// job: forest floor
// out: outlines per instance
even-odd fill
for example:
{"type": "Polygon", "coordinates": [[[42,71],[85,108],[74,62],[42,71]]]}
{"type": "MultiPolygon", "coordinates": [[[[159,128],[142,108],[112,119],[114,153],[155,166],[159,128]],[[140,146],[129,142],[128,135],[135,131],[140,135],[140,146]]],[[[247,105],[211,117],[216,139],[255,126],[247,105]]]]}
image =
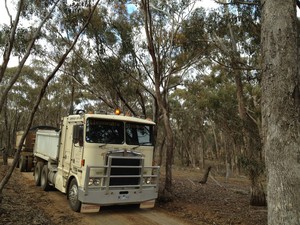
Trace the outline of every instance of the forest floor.
{"type": "MultiPolygon", "coordinates": [[[[246,178],[241,177],[237,178],[230,178],[226,183],[224,178],[217,176],[213,168],[206,184],[199,183],[203,175],[202,170],[192,169],[179,169],[175,168],[173,172],[173,189],[174,197],[172,201],[158,201],[154,210],[157,210],[180,220],[187,224],[200,225],[267,225],[267,211],[266,207],[251,207],[249,204],[249,184],[246,178]]],[[[80,224],[80,220],[84,215],[72,212],[67,213],[63,210],[51,210],[51,204],[55,204],[49,196],[47,192],[43,192],[34,186],[33,180],[25,179],[23,174],[16,169],[13,174],[9,182],[4,189],[2,203],[0,203],[0,224],[15,225],[50,224],[51,225],[80,224]]],[[[0,178],[2,178],[7,167],[0,165],[0,178]]],[[[162,174],[162,182],[164,180],[162,174]]]]}

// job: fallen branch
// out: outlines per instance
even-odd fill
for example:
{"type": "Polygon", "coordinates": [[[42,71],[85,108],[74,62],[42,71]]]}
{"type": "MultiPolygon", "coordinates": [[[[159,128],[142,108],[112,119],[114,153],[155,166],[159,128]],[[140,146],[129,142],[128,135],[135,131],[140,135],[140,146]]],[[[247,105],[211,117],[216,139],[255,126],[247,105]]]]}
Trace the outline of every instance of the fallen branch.
{"type": "Polygon", "coordinates": [[[195,187],[196,185],[192,180],[188,178],[187,180],[191,182],[195,187]]]}
{"type": "Polygon", "coordinates": [[[219,186],[223,188],[226,188],[224,187],[211,175],[208,176],[219,186]]]}

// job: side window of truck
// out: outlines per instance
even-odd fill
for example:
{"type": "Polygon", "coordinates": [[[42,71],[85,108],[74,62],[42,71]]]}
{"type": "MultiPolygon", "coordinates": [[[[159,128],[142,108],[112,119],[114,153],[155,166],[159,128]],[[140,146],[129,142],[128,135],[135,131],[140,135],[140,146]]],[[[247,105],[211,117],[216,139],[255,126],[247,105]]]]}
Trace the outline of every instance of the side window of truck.
{"type": "Polygon", "coordinates": [[[83,146],[83,125],[74,125],[73,128],[73,144],[79,144],[79,146],[83,146]]]}

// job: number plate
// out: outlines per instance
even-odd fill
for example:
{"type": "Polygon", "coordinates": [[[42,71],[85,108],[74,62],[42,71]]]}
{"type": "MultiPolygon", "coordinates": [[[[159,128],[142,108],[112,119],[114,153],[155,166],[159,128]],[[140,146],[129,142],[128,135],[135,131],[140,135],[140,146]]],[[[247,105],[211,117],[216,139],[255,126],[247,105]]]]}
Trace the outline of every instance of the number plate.
{"type": "Polygon", "coordinates": [[[122,194],[118,196],[118,200],[128,200],[129,198],[129,194],[122,194]]]}

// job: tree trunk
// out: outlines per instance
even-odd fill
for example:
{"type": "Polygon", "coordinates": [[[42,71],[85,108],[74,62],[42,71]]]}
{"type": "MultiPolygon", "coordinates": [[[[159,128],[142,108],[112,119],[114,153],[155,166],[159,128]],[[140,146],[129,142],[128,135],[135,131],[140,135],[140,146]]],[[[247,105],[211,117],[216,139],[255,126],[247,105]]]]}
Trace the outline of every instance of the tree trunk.
{"type": "Polygon", "coordinates": [[[203,169],[204,169],[205,165],[205,137],[203,133],[204,132],[200,132],[200,136],[199,140],[200,142],[199,146],[200,150],[200,168],[203,169]]]}
{"type": "Polygon", "coordinates": [[[172,172],[173,154],[173,147],[174,143],[173,138],[173,133],[169,119],[167,111],[164,108],[164,116],[163,121],[164,119],[164,124],[166,135],[166,150],[167,148],[166,155],[166,169],[165,186],[164,190],[165,192],[172,193],[172,172]]]}
{"type": "Polygon", "coordinates": [[[159,109],[159,111],[161,114],[165,132],[166,142],[166,171],[164,193],[169,196],[172,191],[172,173],[173,153],[174,141],[173,137],[173,133],[169,116],[168,107],[167,94],[168,92],[167,85],[161,93],[162,79],[164,75],[168,78],[168,75],[162,74],[162,63],[156,53],[156,49],[154,45],[154,39],[152,15],[151,16],[149,0],[143,0],[141,3],[142,9],[144,13],[145,26],[145,30],[147,39],[148,46],[148,50],[151,57],[153,68],[153,78],[155,89],[155,95],[159,109]]]}
{"type": "Polygon", "coordinates": [[[259,183],[251,185],[251,190],[250,205],[259,206],[266,206],[266,197],[263,186],[259,183]]]}
{"type": "MultiPolygon", "coordinates": [[[[261,148],[262,148],[259,134],[259,130],[257,126],[251,118],[247,114],[244,93],[243,88],[243,84],[241,71],[237,70],[233,70],[236,87],[236,93],[238,105],[239,116],[242,122],[242,129],[244,148],[244,153],[250,162],[254,162],[254,165],[248,165],[247,169],[249,174],[252,174],[249,176],[252,185],[250,191],[251,189],[251,195],[250,204],[255,206],[266,205],[266,200],[264,203],[256,200],[261,200],[265,199],[265,195],[263,187],[260,183],[256,182],[262,174],[262,171],[258,170],[254,167],[260,164],[263,164],[260,157],[261,148]],[[252,191],[260,189],[261,188],[261,190],[253,192],[252,191]],[[257,197],[256,194],[262,195],[257,197]]],[[[230,23],[226,26],[228,26],[231,42],[233,54],[231,58],[232,69],[237,65],[240,57],[240,55],[237,50],[237,45],[233,31],[230,23]]],[[[226,4],[226,13],[228,13],[228,7],[226,4]]]]}
{"type": "Polygon", "coordinates": [[[273,225],[300,225],[300,135],[300,85],[299,62],[297,43],[297,27],[296,6],[294,0],[286,0],[284,3],[280,0],[262,0],[262,46],[263,60],[262,69],[263,73],[262,82],[262,124],[264,139],[264,146],[268,176],[268,191],[267,195],[268,205],[268,224],[273,225]]]}
{"type": "Polygon", "coordinates": [[[211,166],[209,166],[206,170],[203,177],[199,182],[199,183],[204,184],[207,182],[210,170],[211,170],[211,166]]]}

